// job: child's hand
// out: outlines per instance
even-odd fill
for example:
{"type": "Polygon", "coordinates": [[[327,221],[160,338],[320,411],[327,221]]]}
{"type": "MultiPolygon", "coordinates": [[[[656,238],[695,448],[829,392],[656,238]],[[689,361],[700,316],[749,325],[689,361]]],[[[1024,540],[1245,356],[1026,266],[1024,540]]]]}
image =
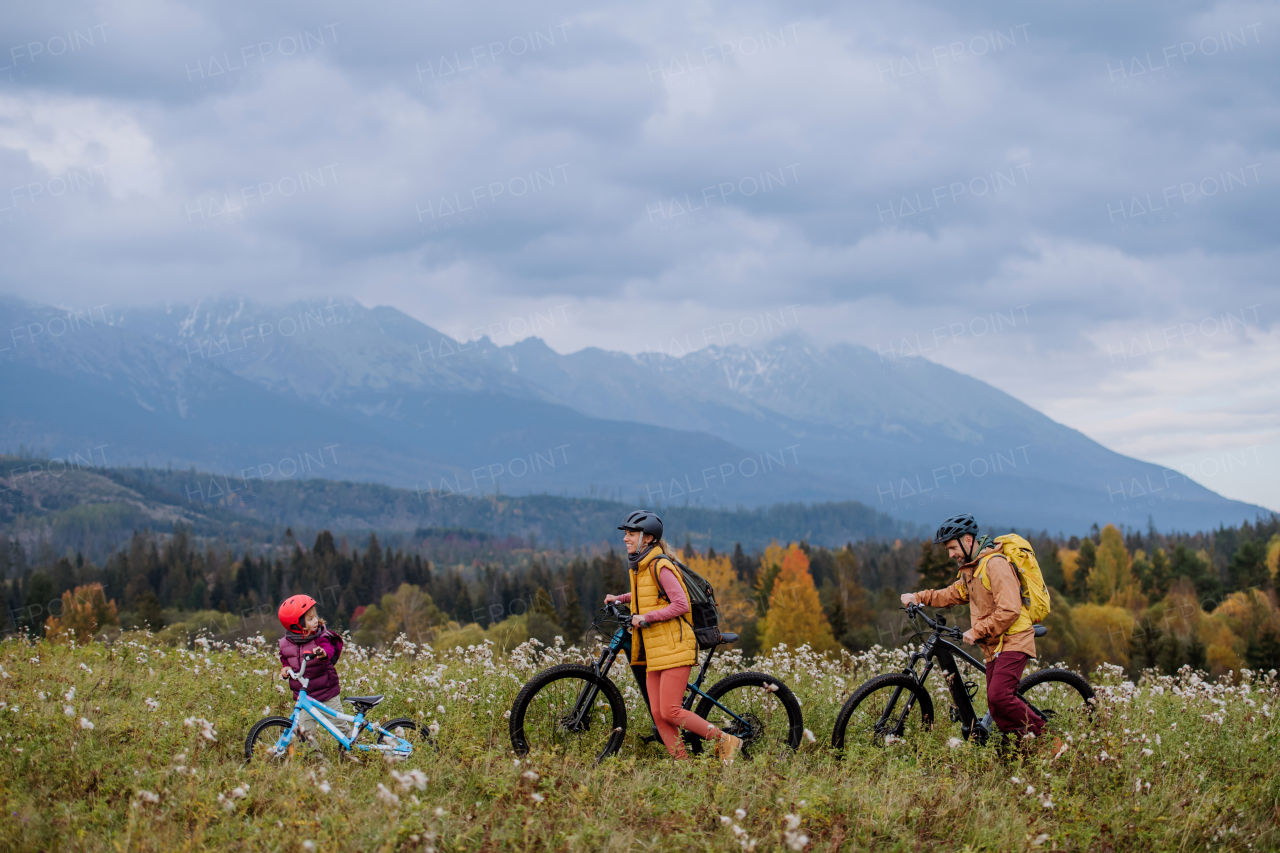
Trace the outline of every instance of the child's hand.
{"type": "Polygon", "coordinates": [[[313,653],[312,653],[314,657],[319,658],[324,658],[328,656],[326,651],[323,647],[317,646],[313,653]]]}
{"type": "Polygon", "coordinates": [[[281,678],[287,678],[289,673],[288,667],[282,666],[281,671],[281,678]]]}

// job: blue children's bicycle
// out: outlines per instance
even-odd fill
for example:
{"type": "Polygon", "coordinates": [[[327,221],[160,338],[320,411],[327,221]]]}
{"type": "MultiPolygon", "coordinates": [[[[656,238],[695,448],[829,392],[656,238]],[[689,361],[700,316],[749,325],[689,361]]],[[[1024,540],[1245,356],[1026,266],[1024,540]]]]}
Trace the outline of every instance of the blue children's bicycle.
{"type": "Polygon", "coordinates": [[[356,711],[355,716],[338,713],[309,697],[306,691],[309,681],[305,676],[307,662],[318,656],[313,654],[304,656],[301,670],[296,672],[290,668],[287,672],[302,686],[290,717],[267,717],[254,724],[245,742],[246,761],[253,761],[256,756],[270,761],[291,758],[296,753],[298,728],[303,712],[308,713],[337,740],[342,749],[383,752],[406,758],[414,752],[414,742],[426,742],[427,734],[419,730],[415,722],[406,718],[398,718],[382,724],[365,720],[364,715],[383,700],[383,695],[343,697],[343,701],[352,703],[356,711]],[[344,737],[330,720],[351,723],[351,737],[344,737]],[[357,743],[364,730],[371,730],[376,737],[376,743],[357,743]]]}

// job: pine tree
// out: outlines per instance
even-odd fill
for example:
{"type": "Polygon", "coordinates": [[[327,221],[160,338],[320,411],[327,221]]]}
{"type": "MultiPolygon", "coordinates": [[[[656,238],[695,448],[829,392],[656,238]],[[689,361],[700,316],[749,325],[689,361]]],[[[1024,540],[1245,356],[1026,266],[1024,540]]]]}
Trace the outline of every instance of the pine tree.
{"type": "Polygon", "coordinates": [[[769,609],[761,635],[761,645],[766,651],[784,643],[791,649],[806,644],[819,653],[835,650],[837,646],[819,599],[809,568],[809,559],[799,547],[793,545],[782,560],[769,599],[769,609]]]}
{"type": "Polygon", "coordinates": [[[581,643],[586,633],[586,624],[581,603],[578,597],[572,578],[567,579],[571,581],[565,585],[564,591],[565,595],[563,604],[559,609],[559,622],[566,640],[570,645],[581,643]]]}
{"type": "Polygon", "coordinates": [[[756,573],[754,587],[758,613],[766,615],[770,604],[770,595],[777,577],[780,571],[785,552],[775,539],[765,550],[760,562],[760,567],[756,573]]]}
{"type": "Polygon", "coordinates": [[[918,589],[927,590],[943,588],[954,582],[957,576],[957,562],[948,554],[945,546],[935,546],[932,541],[927,539],[922,542],[920,559],[918,564],[919,574],[918,589]]]}
{"type": "Polygon", "coordinates": [[[1271,585],[1271,574],[1266,562],[1267,550],[1265,543],[1256,539],[1242,543],[1231,558],[1228,571],[1233,590],[1241,590],[1251,588],[1268,589],[1271,585]]]}
{"type": "Polygon", "coordinates": [[[731,563],[739,579],[750,586],[754,583],[754,564],[745,554],[740,543],[735,543],[734,551],[731,557],[731,563]]]}
{"type": "Polygon", "coordinates": [[[1087,538],[1081,541],[1076,561],[1076,565],[1071,584],[1071,594],[1077,601],[1082,602],[1088,599],[1088,578],[1095,565],[1097,548],[1092,540],[1087,538]]]}

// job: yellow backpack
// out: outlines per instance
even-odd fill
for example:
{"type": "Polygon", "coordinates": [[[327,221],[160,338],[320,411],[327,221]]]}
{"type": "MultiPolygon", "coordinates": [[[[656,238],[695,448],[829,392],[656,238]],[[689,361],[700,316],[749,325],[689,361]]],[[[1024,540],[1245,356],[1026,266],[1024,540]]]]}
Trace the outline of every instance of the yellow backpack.
{"type": "MultiPolygon", "coordinates": [[[[1051,607],[1050,594],[1032,547],[1026,539],[1013,533],[994,538],[994,543],[1003,546],[1000,553],[1012,564],[1017,572],[1021,587],[1023,610],[1032,623],[1039,623],[1050,613],[1051,607]]],[[[982,568],[986,568],[984,559],[982,568]]]]}

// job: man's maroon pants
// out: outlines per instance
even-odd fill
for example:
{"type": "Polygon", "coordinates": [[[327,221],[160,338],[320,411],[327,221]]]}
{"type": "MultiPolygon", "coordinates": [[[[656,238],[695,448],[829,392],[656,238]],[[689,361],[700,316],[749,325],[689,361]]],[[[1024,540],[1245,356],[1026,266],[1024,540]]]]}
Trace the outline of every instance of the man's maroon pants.
{"type": "Polygon", "coordinates": [[[1017,685],[1030,656],[1023,652],[1003,651],[987,665],[987,702],[992,717],[1002,734],[1021,734],[1030,731],[1039,736],[1046,723],[1033,712],[1016,692],[1017,685]]]}

